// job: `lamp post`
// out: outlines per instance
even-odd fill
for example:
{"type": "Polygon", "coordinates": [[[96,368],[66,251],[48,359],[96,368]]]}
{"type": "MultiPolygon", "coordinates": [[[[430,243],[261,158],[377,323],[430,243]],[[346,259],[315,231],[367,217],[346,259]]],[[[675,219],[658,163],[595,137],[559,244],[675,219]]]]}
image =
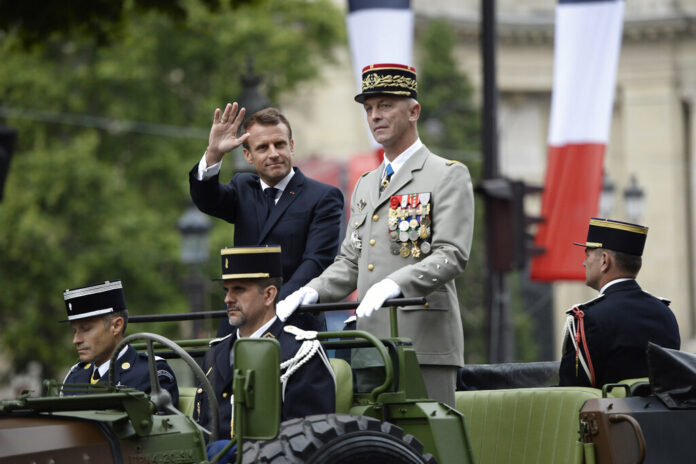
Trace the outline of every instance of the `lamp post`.
{"type": "MultiPolygon", "coordinates": [[[[242,90],[238,99],[239,106],[246,108],[246,116],[251,115],[260,110],[271,106],[271,103],[267,97],[259,91],[259,87],[262,82],[262,77],[254,72],[254,66],[253,59],[250,55],[247,59],[247,69],[244,75],[239,78],[242,85],[242,90]]],[[[241,153],[241,148],[236,150],[239,153],[234,156],[236,172],[254,172],[254,168],[246,162],[241,153]]]]}
{"type": "MultiPolygon", "coordinates": [[[[194,206],[190,205],[177,221],[177,227],[181,235],[180,261],[188,267],[188,273],[183,286],[188,298],[190,307],[192,312],[199,312],[203,310],[205,294],[205,282],[201,273],[201,266],[209,260],[209,233],[213,223],[210,218],[201,212],[194,206]]],[[[201,321],[195,320],[193,326],[193,338],[202,337],[201,330],[201,321]]]]}
{"type": "Polygon", "coordinates": [[[613,213],[615,205],[615,184],[605,171],[603,178],[602,189],[600,195],[599,209],[601,217],[606,218],[610,218],[613,213]]]}
{"type": "Polygon", "coordinates": [[[623,190],[624,203],[626,214],[629,221],[635,223],[639,223],[642,217],[644,206],[644,196],[645,198],[644,190],[639,185],[635,175],[632,174],[629,181],[629,185],[623,190]]]}

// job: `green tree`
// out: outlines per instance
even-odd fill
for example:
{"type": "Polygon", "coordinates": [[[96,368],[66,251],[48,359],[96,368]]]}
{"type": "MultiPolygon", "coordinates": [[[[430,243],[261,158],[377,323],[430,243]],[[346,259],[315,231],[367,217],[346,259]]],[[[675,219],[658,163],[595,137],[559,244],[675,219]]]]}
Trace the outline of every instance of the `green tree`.
{"type": "MultiPolygon", "coordinates": [[[[132,314],[187,311],[187,304],[180,285],[185,272],[178,261],[179,235],[175,223],[189,201],[187,172],[202,154],[214,108],[234,99],[241,91],[240,79],[251,56],[257,72],[267,76],[264,89],[271,99],[316,76],[319,65],[331,59],[331,49],[345,38],[342,14],[327,0],[274,0],[222,3],[215,12],[199,0],[175,2],[185,13],[185,21],[151,9],[144,11],[136,1],[124,3],[119,33],[114,40],[102,42],[98,33],[54,31],[47,40],[28,47],[19,27],[0,37],[0,107],[7,124],[17,129],[19,136],[0,211],[0,344],[18,370],[30,360],[40,361],[46,376],[56,376],[75,359],[68,327],[55,322],[65,318],[62,290],[110,279],[123,279],[127,303],[132,314]]],[[[213,237],[231,236],[228,224],[217,221],[213,237]]],[[[173,335],[176,325],[156,328],[166,335],[173,335]]]]}

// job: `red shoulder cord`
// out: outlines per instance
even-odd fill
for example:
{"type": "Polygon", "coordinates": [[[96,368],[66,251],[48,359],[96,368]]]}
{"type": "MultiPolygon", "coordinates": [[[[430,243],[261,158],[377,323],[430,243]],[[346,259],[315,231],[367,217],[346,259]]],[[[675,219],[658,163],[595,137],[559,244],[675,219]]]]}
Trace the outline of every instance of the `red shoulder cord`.
{"type": "MultiPolygon", "coordinates": [[[[572,311],[578,322],[578,327],[575,334],[575,340],[577,345],[579,345],[581,340],[591,377],[590,379],[592,387],[596,387],[596,381],[595,374],[588,347],[586,340],[584,326],[584,312],[575,306],[572,311]]],[[[576,350],[576,362],[577,362],[579,355],[577,347],[576,350]]]]}

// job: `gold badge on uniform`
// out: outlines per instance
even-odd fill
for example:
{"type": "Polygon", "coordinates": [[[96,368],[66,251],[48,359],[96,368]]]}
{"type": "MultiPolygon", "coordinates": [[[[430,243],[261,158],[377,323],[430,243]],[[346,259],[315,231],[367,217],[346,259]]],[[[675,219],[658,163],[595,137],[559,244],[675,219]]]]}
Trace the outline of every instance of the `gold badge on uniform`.
{"type": "Polygon", "coordinates": [[[391,241],[395,242],[391,248],[392,254],[398,254],[404,258],[412,256],[415,260],[431,252],[430,238],[432,234],[431,229],[431,197],[430,192],[396,195],[390,197],[390,207],[388,219],[388,232],[391,241]]]}
{"type": "Polygon", "coordinates": [[[123,370],[126,370],[130,368],[131,366],[132,365],[128,362],[124,362],[121,366],[123,370]]]}

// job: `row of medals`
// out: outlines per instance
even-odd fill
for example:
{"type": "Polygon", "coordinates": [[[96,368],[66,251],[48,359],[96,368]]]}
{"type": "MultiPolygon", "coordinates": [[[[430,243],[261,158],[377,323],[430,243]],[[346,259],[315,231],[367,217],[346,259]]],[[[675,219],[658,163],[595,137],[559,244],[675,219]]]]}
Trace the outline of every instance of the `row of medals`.
{"type": "Polygon", "coordinates": [[[388,217],[389,239],[392,243],[390,247],[391,253],[395,255],[400,255],[404,258],[411,256],[418,258],[422,255],[428,254],[431,250],[431,244],[427,240],[431,234],[430,203],[425,204],[421,204],[416,208],[390,208],[388,217]],[[419,247],[418,239],[422,240],[419,247]]]}

